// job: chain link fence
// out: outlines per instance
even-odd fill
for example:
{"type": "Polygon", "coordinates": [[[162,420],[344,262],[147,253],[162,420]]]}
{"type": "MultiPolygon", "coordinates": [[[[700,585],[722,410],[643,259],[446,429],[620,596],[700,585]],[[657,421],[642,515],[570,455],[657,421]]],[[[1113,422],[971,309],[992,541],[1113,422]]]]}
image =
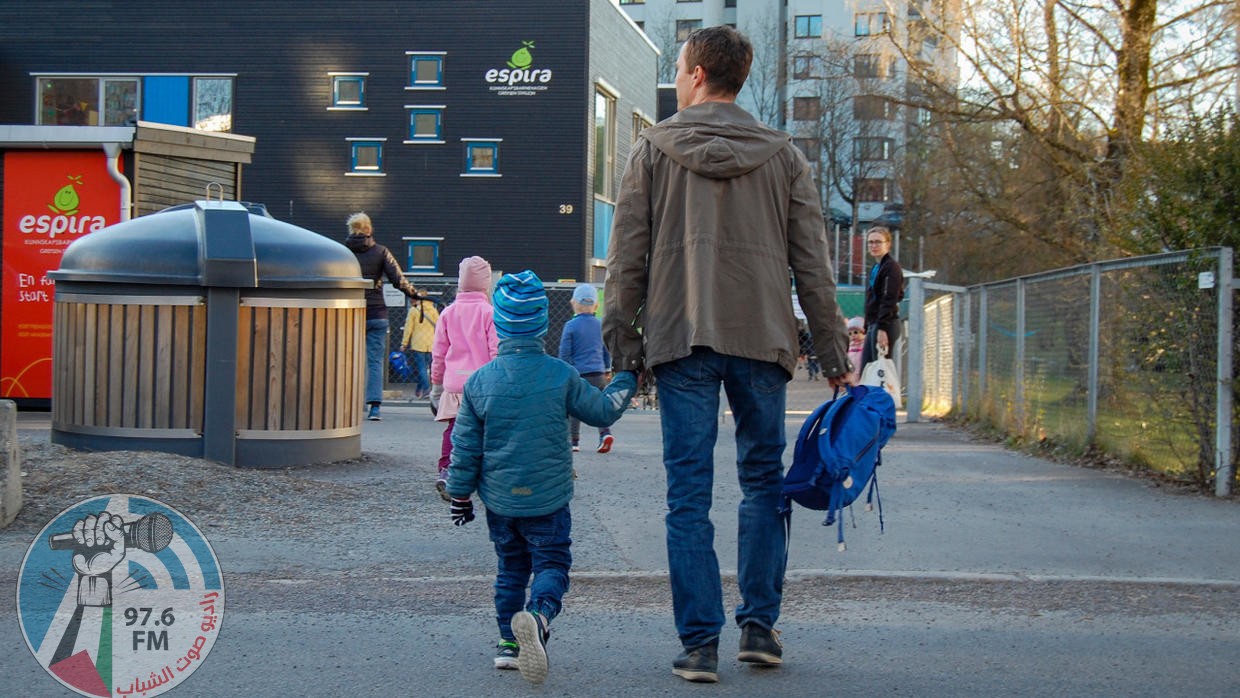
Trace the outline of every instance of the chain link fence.
{"type": "Polygon", "coordinates": [[[1236,333],[1232,250],[1224,248],[1115,260],[962,289],[912,279],[911,341],[919,355],[910,359],[909,394],[924,396],[909,415],[958,413],[1027,440],[1048,441],[1083,450],[1092,447],[1171,477],[1213,487],[1219,495],[1230,493],[1236,474],[1238,414],[1235,397],[1237,385],[1233,359],[1236,333]]]}
{"type": "MultiPolygon", "coordinates": [[[[578,283],[558,283],[543,282],[548,298],[549,329],[544,341],[546,350],[552,356],[558,355],[560,337],[564,326],[573,316],[570,300],[578,283]]],[[[456,278],[407,276],[408,280],[421,292],[429,295],[441,312],[455,299],[458,285],[456,278]]],[[[400,370],[389,359],[385,388],[386,395],[396,399],[414,399],[417,384],[414,376],[400,370]]],[[[399,351],[405,325],[411,310],[417,311],[407,300],[404,306],[389,307],[389,354],[399,351]]],[[[600,308],[602,301],[602,284],[594,284],[598,290],[600,308]]],[[[416,364],[411,360],[408,364],[416,371],[416,364]]],[[[429,360],[426,367],[429,372],[429,360]]]]}
{"type": "MultiPolygon", "coordinates": [[[[799,365],[787,392],[787,411],[792,416],[808,414],[821,403],[831,397],[825,379],[814,380],[803,360],[799,365]]],[[[571,296],[578,283],[544,282],[549,302],[549,329],[544,341],[547,353],[556,357],[564,325],[572,318],[571,296]]],[[[410,353],[406,353],[408,370],[404,370],[388,360],[385,387],[385,401],[399,400],[418,401],[418,382],[413,374],[418,365],[410,353]]],[[[420,277],[408,276],[408,280],[422,292],[428,294],[441,310],[451,303],[457,292],[457,279],[441,277],[420,277]]],[[[404,327],[410,311],[416,309],[407,302],[404,306],[389,307],[389,354],[399,351],[404,327]]],[[[864,291],[855,288],[840,290],[839,301],[846,316],[863,314],[864,291]]],[[[657,388],[644,384],[634,407],[641,409],[657,409],[657,388]]],[[[600,310],[603,302],[602,284],[593,284],[598,291],[600,310]]],[[[429,358],[425,368],[429,374],[429,358]]]]}

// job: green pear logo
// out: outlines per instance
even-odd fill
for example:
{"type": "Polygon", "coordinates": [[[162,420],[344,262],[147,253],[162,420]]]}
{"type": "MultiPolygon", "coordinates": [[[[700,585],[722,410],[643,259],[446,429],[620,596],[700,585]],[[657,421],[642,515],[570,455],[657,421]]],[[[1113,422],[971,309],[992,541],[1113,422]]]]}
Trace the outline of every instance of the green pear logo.
{"type": "Polygon", "coordinates": [[[533,59],[529,50],[535,47],[534,41],[522,41],[522,47],[513,53],[511,59],[506,63],[510,68],[519,69],[525,69],[532,65],[533,59]]]}
{"type": "Polygon", "coordinates": [[[66,185],[56,192],[53,199],[53,203],[47,206],[54,214],[71,216],[77,213],[80,202],[79,196],[73,185],[75,184],[82,185],[82,179],[80,175],[78,176],[67,176],[71,183],[66,185]]]}

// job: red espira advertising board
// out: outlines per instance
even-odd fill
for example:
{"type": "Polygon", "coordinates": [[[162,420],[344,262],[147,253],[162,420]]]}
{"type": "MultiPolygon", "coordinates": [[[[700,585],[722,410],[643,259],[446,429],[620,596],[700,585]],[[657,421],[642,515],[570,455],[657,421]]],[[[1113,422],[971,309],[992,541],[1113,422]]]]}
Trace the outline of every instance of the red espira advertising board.
{"type": "Polygon", "coordinates": [[[4,156],[3,237],[3,288],[0,304],[0,398],[50,398],[52,393],[52,329],[54,286],[47,273],[58,269],[65,249],[77,238],[119,221],[119,185],[108,173],[105,153],[98,151],[7,151],[4,156]]]}

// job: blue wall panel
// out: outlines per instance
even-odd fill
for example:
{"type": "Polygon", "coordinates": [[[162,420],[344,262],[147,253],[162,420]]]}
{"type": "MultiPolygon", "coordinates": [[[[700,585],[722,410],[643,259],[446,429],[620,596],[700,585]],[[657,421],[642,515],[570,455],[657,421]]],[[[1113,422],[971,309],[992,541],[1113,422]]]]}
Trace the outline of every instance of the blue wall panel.
{"type": "Polygon", "coordinates": [[[143,120],[160,123],[182,126],[189,126],[189,92],[190,78],[186,76],[153,76],[144,78],[143,105],[143,120]]]}

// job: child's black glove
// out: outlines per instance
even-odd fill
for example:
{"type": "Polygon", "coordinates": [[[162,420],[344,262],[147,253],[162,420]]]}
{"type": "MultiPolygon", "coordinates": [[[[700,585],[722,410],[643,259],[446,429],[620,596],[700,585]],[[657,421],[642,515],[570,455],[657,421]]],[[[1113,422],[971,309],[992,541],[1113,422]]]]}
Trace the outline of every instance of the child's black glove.
{"type": "Polygon", "coordinates": [[[453,522],[455,526],[461,526],[475,519],[473,511],[473,506],[472,499],[468,497],[464,498],[452,497],[450,504],[450,511],[453,522]]]}

